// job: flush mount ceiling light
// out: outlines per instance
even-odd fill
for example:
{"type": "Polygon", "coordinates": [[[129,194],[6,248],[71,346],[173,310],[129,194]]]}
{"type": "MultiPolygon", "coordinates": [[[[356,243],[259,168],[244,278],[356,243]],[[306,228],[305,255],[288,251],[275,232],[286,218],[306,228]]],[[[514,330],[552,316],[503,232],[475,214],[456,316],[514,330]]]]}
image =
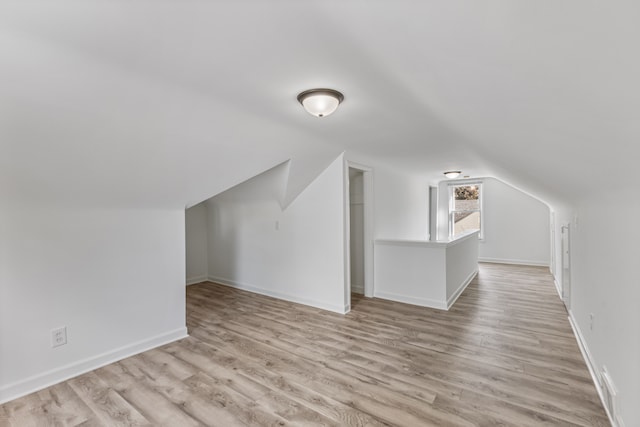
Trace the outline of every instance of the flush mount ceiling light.
{"type": "Polygon", "coordinates": [[[458,177],[461,173],[461,171],[446,171],[448,172],[444,172],[445,177],[449,179],[454,179],[458,177]]]}
{"type": "Polygon", "coordinates": [[[343,94],[333,89],[310,89],[299,94],[297,98],[307,112],[317,117],[324,117],[333,113],[344,99],[343,94]]]}

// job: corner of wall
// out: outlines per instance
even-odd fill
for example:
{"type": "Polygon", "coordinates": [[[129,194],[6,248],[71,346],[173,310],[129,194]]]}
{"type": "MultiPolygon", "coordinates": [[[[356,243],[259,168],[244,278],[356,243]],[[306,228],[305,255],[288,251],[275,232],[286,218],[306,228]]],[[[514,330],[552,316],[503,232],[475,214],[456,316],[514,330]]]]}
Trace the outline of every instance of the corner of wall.
{"type": "Polygon", "coordinates": [[[344,174],[343,153],[336,158],[283,209],[277,197],[281,182],[274,174],[257,176],[228,191],[226,195],[215,198],[216,208],[209,211],[207,228],[208,242],[208,278],[216,282],[257,293],[337,312],[344,313],[349,301],[344,298],[344,174]]]}

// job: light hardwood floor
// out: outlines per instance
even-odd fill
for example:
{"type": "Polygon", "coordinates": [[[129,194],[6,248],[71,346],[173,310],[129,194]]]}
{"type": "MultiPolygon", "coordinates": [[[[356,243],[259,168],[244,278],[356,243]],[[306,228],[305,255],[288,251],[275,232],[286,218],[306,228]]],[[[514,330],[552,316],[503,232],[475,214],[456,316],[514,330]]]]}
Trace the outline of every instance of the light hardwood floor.
{"type": "Polygon", "coordinates": [[[406,426],[523,426],[556,425],[607,426],[608,422],[567,321],[567,316],[546,268],[481,264],[479,274],[448,312],[353,295],[351,312],[345,316],[208,283],[187,287],[187,312],[190,337],[124,360],[0,406],[0,426],[79,425],[253,426],[316,425],[365,426],[395,425],[406,426]]]}

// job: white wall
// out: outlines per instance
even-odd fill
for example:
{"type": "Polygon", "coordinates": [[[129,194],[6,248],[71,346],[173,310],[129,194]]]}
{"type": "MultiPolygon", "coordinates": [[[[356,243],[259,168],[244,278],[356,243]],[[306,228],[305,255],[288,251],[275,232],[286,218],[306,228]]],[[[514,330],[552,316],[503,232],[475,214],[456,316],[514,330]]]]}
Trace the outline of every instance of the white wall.
{"type": "Polygon", "coordinates": [[[374,218],[375,224],[374,239],[403,239],[426,240],[428,236],[428,183],[421,178],[391,170],[381,165],[374,165],[374,201],[375,211],[374,218]]]}
{"type": "MultiPolygon", "coordinates": [[[[481,179],[482,183],[484,237],[479,246],[479,259],[483,261],[538,265],[548,266],[550,262],[550,228],[549,223],[550,211],[547,205],[531,196],[497,179],[488,177],[481,179]]],[[[448,185],[455,181],[442,181],[439,185],[439,238],[446,238],[448,231],[448,185]]]]}
{"type": "Polygon", "coordinates": [[[208,233],[207,226],[207,209],[205,205],[201,203],[186,210],[185,215],[186,251],[186,284],[192,284],[207,280],[208,275],[207,240],[208,233]]]}
{"type": "Polygon", "coordinates": [[[484,239],[479,243],[479,260],[496,261],[505,261],[520,264],[528,264],[550,266],[550,211],[548,206],[542,202],[499,180],[492,178],[485,178],[483,182],[484,239]]]}
{"type": "Polygon", "coordinates": [[[255,177],[207,201],[209,235],[208,240],[208,272],[211,280],[286,299],[338,312],[344,312],[347,303],[345,299],[344,216],[344,160],[342,154],[304,190],[284,211],[281,207],[281,190],[286,182],[287,166],[282,165],[255,177]]]}
{"type": "Polygon", "coordinates": [[[433,308],[446,309],[447,291],[446,247],[429,245],[422,242],[387,240],[376,240],[375,245],[375,297],[433,308]]]}
{"type": "MultiPolygon", "coordinates": [[[[450,307],[469,284],[478,272],[478,253],[479,247],[477,235],[466,238],[462,237],[446,247],[446,301],[447,307],[450,307]]],[[[479,232],[472,232],[477,234],[479,232]]]]}
{"type": "Polygon", "coordinates": [[[626,426],[640,426],[640,408],[638,401],[640,393],[640,288],[638,274],[640,231],[637,223],[640,216],[640,201],[637,196],[637,191],[630,182],[626,187],[612,185],[610,192],[594,193],[585,192],[587,198],[578,205],[577,214],[571,228],[572,288],[571,313],[588,348],[596,371],[600,372],[605,365],[618,389],[620,413],[626,426]],[[593,330],[590,327],[590,313],[594,314],[593,330]]]}
{"type": "Polygon", "coordinates": [[[429,230],[429,202],[428,181],[422,177],[396,169],[391,168],[376,158],[357,152],[350,151],[344,155],[347,160],[372,169],[373,179],[373,239],[391,239],[424,240],[428,238],[429,230]]]}
{"type": "Polygon", "coordinates": [[[381,298],[423,306],[441,309],[448,309],[471,281],[478,271],[478,243],[477,230],[447,243],[422,240],[375,240],[375,296],[381,298]]]}
{"type": "MultiPolygon", "coordinates": [[[[337,194],[343,195],[343,174],[337,171],[341,156],[289,206],[283,212],[281,200],[282,188],[287,186],[287,165],[282,165],[249,180],[211,199],[206,203],[208,228],[208,272],[211,279],[268,294],[337,311],[341,310],[335,302],[325,301],[327,296],[319,285],[312,291],[301,286],[300,275],[305,275],[303,264],[309,264],[306,270],[326,269],[319,261],[327,257],[321,246],[331,248],[329,253],[334,254],[338,231],[345,226],[344,219],[336,223],[333,217],[338,211],[343,215],[344,204],[314,206],[318,200],[329,199],[334,201],[337,194]],[[292,252],[296,261],[287,261],[286,253],[292,252]],[[281,230],[275,230],[276,220],[281,230]]],[[[373,168],[374,238],[426,239],[428,234],[428,184],[421,178],[391,170],[377,162],[351,153],[348,160],[373,168]]],[[[340,253],[344,253],[344,235],[340,235],[341,248],[340,253]]],[[[339,264],[344,283],[344,259],[339,264]]],[[[326,275],[336,276],[335,264],[326,275]]],[[[343,294],[339,304],[345,304],[349,296],[343,294]]],[[[372,247],[373,242],[364,242],[372,247]]],[[[192,245],[187,241],[187,249],[192,245]]]]}
{"type": "Polygon", "coordinates": [[[0,210],[0,368],[0,403],[129,355],[186,336],[185,320],[184,210],[107,209],[70,208],[39,205],[23,207],[5,205],[0,210]],[[68,344],[55,349],[51,348],[51,329],[67,326],[68,344]]]}

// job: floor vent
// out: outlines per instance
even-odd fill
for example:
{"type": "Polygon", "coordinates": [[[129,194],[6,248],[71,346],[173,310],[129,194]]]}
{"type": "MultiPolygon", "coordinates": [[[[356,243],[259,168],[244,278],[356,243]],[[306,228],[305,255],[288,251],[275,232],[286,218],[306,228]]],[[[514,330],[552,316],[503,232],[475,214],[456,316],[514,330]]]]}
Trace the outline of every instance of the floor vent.
{"type": "Polygon", "coordinates": [[[616,406],[616,390],[613,384],[613,382],[605,367],[604,366],[601,375],[602,395],[603,401],[605,408],[608,413],[610,420],[616,420],[617,415],[616,406]]]}

